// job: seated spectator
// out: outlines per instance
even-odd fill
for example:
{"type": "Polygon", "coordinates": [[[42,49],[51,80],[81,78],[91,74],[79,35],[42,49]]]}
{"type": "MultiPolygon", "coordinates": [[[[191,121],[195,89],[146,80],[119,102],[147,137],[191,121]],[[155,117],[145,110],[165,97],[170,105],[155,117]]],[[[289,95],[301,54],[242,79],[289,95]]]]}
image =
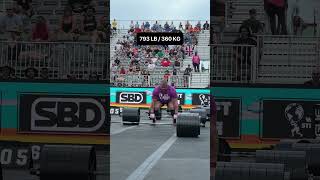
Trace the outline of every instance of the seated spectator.
{"type": "Polygon", "coordinates": [[[151,62],[150,62],[148,66],[148,70],[149,72],[153,72],[155,67],[155,64],[151,62]]]}
{"type": "Polygon", "coordinates": [[[258,20],[256,19],[257,13],[255,9],[250,9],[249,12],[250,18],[246,20],[242,23],[242,27],[243,26],[249,27],[252,33],[257,34],[255,33],[261,34],[263,31],[263,27],[262,23],[258,20]]]}
{"type": "Polygon", "coordinates": [[[201,30],[201,22],[199,20],[196,26],[197,28],[201,30]]]}
{"type": "Polygon", "coordinates": [[[170,27],[167,21],[164,26],[164,31],[166,32],[170,32],[170,27]]]}
{"type": "Polygon", "coordinates": [[[174,66],[176,67],[180,67],[181,64],[180,63],[179,59],[175,59],[174,66]]]}
{"type": "Polygon", "coordinates": [[[118,56],[114,61],[115,65],[118,66],[120,65],[120,59],[119,61],[118,56]]]}
{"type": "Polygon", "coordinates": [[[126,73],[125,68],[123,67],[121,67],[119,74],[121,75],[125,75],[126,73]]]}
{"type": "Polygon", "coordinates": [[[40,73],[40,77],[41,79],[45,79],[45,80],[49,79],[49,69],[47,68],[41,68],[40,73]]]}
{"type": "Polygon", "coordinates": [[[28,79],[33,80],[31,79],[36,79],[36,78],[38,75],[38,70],[34,68],[30,68],[32,67],[28,68],[25,70],[25,78],[28,79]]]}
{"type": "Polygon", "coordinates": [[[172,75],[173,73],[173,75],[177,75],[177,69],[174,68],[173,71],[172,75]]]}
{"type": "Polygon", "coordinates": [[[171,64],[170,60],[168,58],[164,58],[161,63],[161,66],[165,67],[169,67],[171,64]]]}
{"type": "Polygon", "coordinates": [[[171,31],[177,30],[176,29],[176,28],[172,20],[170,27],[171,31]]]}
{"type": "Polygon", "coordinates": [[[143,33],[145,28],[145,23],[143,22],[140,28],[143,33]]]}
{"type": "Polygon", "coordinates": [[[167,69],[166,71],[163,78],[168,81],[171,75],[167,69]]]}
{"type": "MultiPolygon", "coordinates": [[[[241,79],[240,74],[241,71],[240,71],[243,64],[246,64],[249,71],[251,68],[251,47],[238,47],[234,49],[234,55],[233,55],[237,64],[237,70],[235,69],[237,73],[237,80],[239,80],[241,79]]],[[[250,45],[254,45],[257,46],[257,42],[253,39],[250,30],[250,28],[246,26],[241,26],[240,29],[239,34],[240,32],[240,37],[236,39],[233,43],[234,44],[250,45]]],[[[249,74],[251,73],[248,73],[248,80],[250,79],[249,74]]]]}
{"type": "Polygon", "coordinates": [[[15,8],[13,6],[9,6],[6,10],[6,15],[2,16],[0,20],[0,33],[8,33],[10,37],[12,33],[16,34],[17,33],[21,33],[22,31],[22,26],[23,24],[20,17],[15,14],[13,10],[15,8]]]}
{"type": "Polygon", "coordinates": [[[185,25],[185,30],[187,31],[191,25],[188,20],[185,25]]]}
{"type": "Polygon", "coordinates": [[[150,28],[150,24],[147,20],[144,26],[145,29],[149,30],[150,28]]]}
{"type": "Polygon", "coordinates": [[[304,85],[312,87],[320,87],[320,70],[319,68],[317,69],[312,72],[312,79],[308,81],[305,82],[304,85]]]}
{"type": "Polygon", "coordinates": [[[48,26],[46,20],[43,16],[38,16],[37,19],[37,21],[33,28],[32,33],[32,40],[35,41],[48,41],[49,37],[49,33],[48,26]]]}
{"type": "Polygon", "coordinates": [[[83,24],[82,26],[85,34],[90,36],[93,43],[97,42],[97,23],[95,15],[95,9],[92,7],[88,7],[84,16],[83,20],[83,24]]]}
{"type": "Polygon", "coordinates": [[[206,22],[203,26],[203,30],[209,30],[209,24],[207,20],[206,22]]]}
{"type": "Polygon", "coordinates": [[[136,21],[135,28],[136,30],[136,28],[140,28],[140,26],[138,22],[139,21],[136,21]]]}
{"type": "Polygon", "coordinates": [[[182,32],[184,31],[184,29],[182,23],[183,22],[180,22],[178,30],[182,32]]]}
{"type": "Polygon", "coordinates": [[[73,15],[72,10],[70,7],[66,7],[64,10],[64,13],[60,21],[60,28],[58,38],[60,40],[73,40],[73,34],[75,29],[75,25],[76,23],[73,15]]]}
{"type": "Polygon", "coordinates": [[[4,67],[0,67],[0,80],[6,80],[15,79],[13,78],[14,76],[13,77],[14,71],[14,69],[8,66],[2,66],[4,67]]]}

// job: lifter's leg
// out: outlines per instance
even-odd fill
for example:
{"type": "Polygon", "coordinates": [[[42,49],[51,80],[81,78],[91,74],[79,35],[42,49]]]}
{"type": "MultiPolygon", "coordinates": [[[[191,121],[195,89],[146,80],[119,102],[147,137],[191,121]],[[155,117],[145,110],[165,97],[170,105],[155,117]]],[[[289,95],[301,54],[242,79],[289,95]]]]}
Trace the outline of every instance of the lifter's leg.
{"type": "Polygon", "coordinates": [[[157,101],[156,101],[154,105],[154,109],[155,119],[153,119],[154,124],[155,122],[155,120],[160,120],[161,118],[161,106],[162,106],[161,102],[157,101]]]}
{"type": "Polygon", "coordinates": [[[170,113],[173,118],[173,123],[175,124],[176,123],[176,119],[174,118],[175,112],[175,107],[173,102],[171,102],[173,101],[169,102],[167,108],[169,109],[167,110],[171,112],[170,113]]]}

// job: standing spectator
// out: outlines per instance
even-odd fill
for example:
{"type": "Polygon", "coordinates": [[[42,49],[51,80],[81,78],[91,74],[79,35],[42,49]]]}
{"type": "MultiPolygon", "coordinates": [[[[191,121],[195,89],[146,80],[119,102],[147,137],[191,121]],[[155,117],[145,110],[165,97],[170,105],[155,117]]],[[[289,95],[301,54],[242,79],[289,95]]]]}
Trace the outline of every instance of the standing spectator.
{"type": "Polygon", "coordinates": [[[315,70],[312,72],[312,79],[304,83],[304,85],[312,87],[320,87],[320,70],[319,68],[315,70]]]}
{"type": "Polygon", "coordinates": [[[117,22],[115,18],[112,23],[112,29],[115,34],[117,30],[117,22]]]}
{"type": "Polygon", "coordinates": [[[48,26],[46,20],[43,16],[38,16],[37,18],[37,22],[34,26],[33,30],[32,31],[32,40],[35,41],[48,41],[49,37],[49,33],[48,26]]]}
{"type": "MultiPolygon", "coordinates": [[[[232,69],[237,72],[237,80],[239,80],[241,79],[240,74],[241,71],[240,70],[242,67],[242,65],[246,65],[246,67],[248,67],[245,72],[249,71],[251,66],[251,48],[253,47],[236,47],[236,49],[234,51],[235,54],[234,55],[236,62],[236,69],[232,69]]],[[[256,46],[257,44],[257,42],[253,39],[249,28],[245,26],[241,26],[240,29],[239,34],[240,32],[240,37],[236,39],[233,43],[234,44],[252,45],[256,46]]],[[[250,79],[249,75],[251,74],[249,73],[247,73],[248,77],[246,78],[250,79]]]]}
{"type": "Polygon", "coordinates": [[[207,20],[206,22],[203,26],[203,30],[209,30],[209,24],[207,20]]]}
{"type": "Polygon", "coordinates": [[[241,24],[244,26],[246,26],[250,28],[252,33],[256,33],[261,34],[263,31],[263,27],[262,23],[258,20],[256,19],[257,13],[255,9],[250,9],[249,12],[250,18],[246,20],[241,24]]]}
{"type": "Polygon", "coordinates": [[[47,68],[42,68],[40,71],[40,77],[41,79],[45,79],[45,80],[49,79],[49,69],[47,68]]]}
{"type": "Polygon", "coordinates": [[[187,87],[188,87],[189,82],[189,78],[191,74],[192,70],[191,66],[190,68],[190,63],[186,69],[185,68],[184,75],[184,86],[187,87]]]}
{"type": "Polygon", "coordinates": [[[174,76],[177,75],[177,69],[174,68],[173,71],[173,73],[172,73],[174,76]]]}
{"type": "Polygon", "coordinates": [[[74,20],[72,9],[68,7],[67,6],[64,10],[64,13],[60,22],[60,39],[66,39],[68,40],[73,38],[73,36],[72,34],[75,28],[75,18],[74,20]]]}
{"type": "Polygon", "coordinates": [[[201,72],[199,71],[200,61],[200,57],[196,51],[195,53],[192,57],[192,61],[195,73],[196,72],[201,72]]]}
{"type": "Polygon", "coordinates": [[[13,0],[16,1],[17,5],[21,6],[22,8],[30,18],[34,13],[31,5],[32,1],[33,0],[13,0]]]}
{"type": "Polygon", "coordinates": [[[88,7],[84,16],[83,21],[83,26],[82,26],[85,33],[91,37],[91,41],[94,43],[97,42],[97,23],[95,15],[95,9],[92,7],[88,7]]]}
{"type": "Polygon", "coordinates": [[[118,66],[120,65],[120,61],[118,57],[114,60],[115,65],[118,66]]]}
{"type": "Polygon", "coordinates": [[[277,34],[285,35],[287,34],[286,17],[286,10],[288,6],[288,0],[265,0],[265,8],[270,20],[271,31],[273,35],[279,35],[277,34]],[[278,22],[276,25],[276,17],[277,15],[278,22]],[[278,23],[278,27],[277,25],[278,23]]]}
{"type": "Polygon", "coordinates": [[[180,22],[178,30],[182,32],[184,31],[183,27],[182,22],[180,22]]]}
{"type": "Polygon", "coordinates": [[[15,14],[14,15],[13,7],[11,6],[6,9],[6,15],[2,16],[0,20],[0,33],[5,32],[10,34],[15,33],[21,33],[23,24],[20,17],[15,14]]]}

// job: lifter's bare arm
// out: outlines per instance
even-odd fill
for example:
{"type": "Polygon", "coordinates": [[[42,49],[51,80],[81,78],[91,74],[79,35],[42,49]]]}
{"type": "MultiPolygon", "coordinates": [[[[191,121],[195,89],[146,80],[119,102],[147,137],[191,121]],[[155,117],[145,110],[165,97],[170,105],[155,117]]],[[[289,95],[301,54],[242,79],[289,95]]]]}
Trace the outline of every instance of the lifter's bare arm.
{"type": "Polygon", "coordinates": [[[175,114],[178,114],[179,108],[178,99],[176,98],[172,100],[175,112],[175,114]]]}
{"type": "Polygon", "coordinates": [[[150,114],[154,114],[154,110],[155,104],[157,101],[157,99],[152,98],[152,100],[150,108],[150,114]]]}

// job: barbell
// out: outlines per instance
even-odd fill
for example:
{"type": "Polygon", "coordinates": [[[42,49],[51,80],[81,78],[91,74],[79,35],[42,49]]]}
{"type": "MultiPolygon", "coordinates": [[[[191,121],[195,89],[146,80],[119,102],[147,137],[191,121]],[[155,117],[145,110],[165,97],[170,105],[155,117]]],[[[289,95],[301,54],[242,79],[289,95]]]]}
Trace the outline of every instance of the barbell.
{"type": "MultiPolygon", "coordinates": [[[[193,112],[180,112],[178,116],[176,123],[176,129],[178,138],[179,137],[198,137],[199,134],[200,136],[200,122],[202,117],[207,115],[203,113],[201,114],[193,112]]],[[[160,123],[144,122],[140,122],[141,117],[148,117],[148,112],[143,116],[141,114],[141,112],[139,108],[124,108],[122,112],[122,122],[124,125],[133,124],[137,125],[141,124],[166,125],[172,125],[172,123],[160,123]]],[[[160,118],[172,118],[172,116],[170,115],[161,115],[160,118]]],[[[156,119],[159,119],[159,115],[160,114],[156,115],[156,119]]],[[[205,112],[205,109],[200,111],[205,112]]]]}

